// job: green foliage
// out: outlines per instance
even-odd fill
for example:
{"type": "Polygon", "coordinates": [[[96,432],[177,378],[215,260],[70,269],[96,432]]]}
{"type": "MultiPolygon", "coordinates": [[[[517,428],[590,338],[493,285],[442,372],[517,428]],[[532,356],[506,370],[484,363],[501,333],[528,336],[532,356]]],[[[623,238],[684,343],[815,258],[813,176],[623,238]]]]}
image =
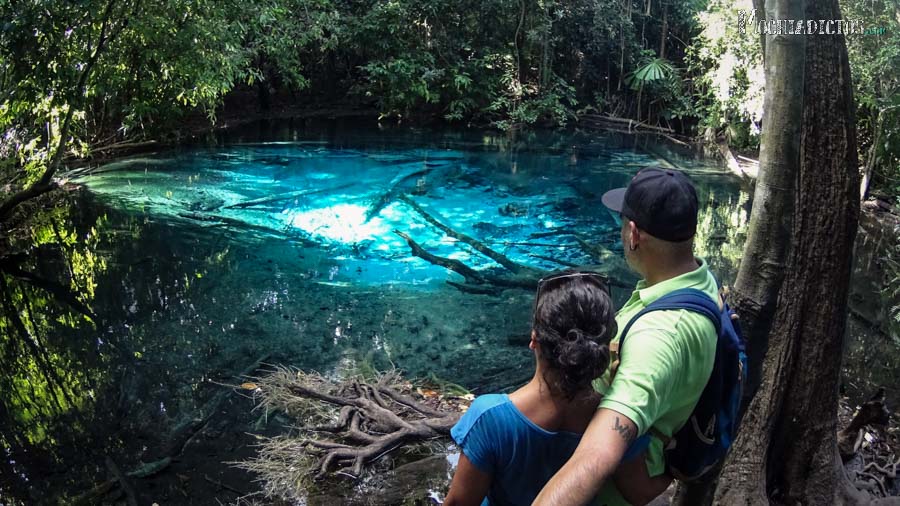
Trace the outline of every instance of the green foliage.
{"type": "Polygon", "coordinates": [[[630,85],[632,89],[637,90],[650,83],[662,80],[668,80],[674,77],[677,72],[670,62],[661,58],[651,58],[646,60],[635,70],[627,75],[625,79],[626,84],[630,85]]]}
{"type": "Polygon", "coordinates": [[[874,165],[873,187],[891,195],[900,195],[900,30],[895,29],[900,18],[900,2],[893,0],[842,0],[841,5],[845,18],[865,19],[867,27],[886,27],[885,33],[878,35],[859,35],[848,37],[848,50],[857,103],[858,130],[861,159],[865,164],[871,161],[874,165]]]}
{"type": "Polygon", "coordinates": [[[699,120],[699,133],[708,139],[724,136],[732,146],[739,148],[754,148],[759,146],[759,131],[762,115],[764,78],[759,37],[749,23],[744,34],[738,28],[739,11],[751,12],[753,8],[751,0],[712,0],[699,15],[702,30],[687,47],[685,60],[688,74],[693,76],[689,92],[692,97],[694,113],[699,120]]]}

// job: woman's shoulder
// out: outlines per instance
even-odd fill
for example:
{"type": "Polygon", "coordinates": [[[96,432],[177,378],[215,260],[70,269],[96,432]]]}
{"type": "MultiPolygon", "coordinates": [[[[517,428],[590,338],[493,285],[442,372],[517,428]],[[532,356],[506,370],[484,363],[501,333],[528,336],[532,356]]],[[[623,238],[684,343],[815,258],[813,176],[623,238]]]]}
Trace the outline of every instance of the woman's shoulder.
{"type": "Polygon", "coordinates": [[[512,402],[507,394],[485,394],[475,398],[467,411],[468,412],[482,413],[491,410],[490,409],[512,402]]]}
{"type": "Polygon", "coordinates": [[[487,394],[476,397],[466,412],[452,429],[451,433],[458,442],[466,436],[475,426],[492,426],[496,425],[506,418],[506,412],[511,403],[508,396],[504,394],[487,394]]]}

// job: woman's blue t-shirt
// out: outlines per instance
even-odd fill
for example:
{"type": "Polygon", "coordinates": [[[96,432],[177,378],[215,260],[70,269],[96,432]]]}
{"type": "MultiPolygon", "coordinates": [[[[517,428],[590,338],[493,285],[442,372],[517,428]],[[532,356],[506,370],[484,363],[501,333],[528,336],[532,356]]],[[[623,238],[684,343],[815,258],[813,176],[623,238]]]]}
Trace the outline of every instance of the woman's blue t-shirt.
{"type": "Polygon", "coordinates": [[[574,452],[582,435],[566,431],[554,432],[548,431],[535,424],[517,409],[506,394],[490,394],[477,397],[468,410],[451,430],[451,435],[474,466],[492,476],[491,488],[482,505],[510,505],[531,504],[543,487],[564,464],[574,452]]]}

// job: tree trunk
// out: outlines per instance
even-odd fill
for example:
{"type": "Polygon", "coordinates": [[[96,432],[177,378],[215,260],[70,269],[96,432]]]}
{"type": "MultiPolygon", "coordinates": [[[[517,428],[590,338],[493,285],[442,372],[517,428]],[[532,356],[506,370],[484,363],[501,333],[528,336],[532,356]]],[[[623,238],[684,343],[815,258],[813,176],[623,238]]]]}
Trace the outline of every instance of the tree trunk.
{"type": "Polygon", "coordinates": [[[668,11],[667,4],[664,0],[660,6],[663,14],[661,32],[660,41],[659,58],[665,59],[666,53],[666,43],[668,32],[668,11]]]}
{"type": "MultiPolygon", "coordinates": [[[[759,175],[755,187],[752,212],[743,257],[732,296],[733,305],[741,318],[741,322],[748,349],[749,374],[749,388],[745,388],[744,407],[748,403],[760,381],[761,367],[766,348],[769,331],[785,269],[785,263],[790,245],[791,223],[793,216],[794,190],[800,159],[800,122],[802,109],[806,36],[787,35],[777,36],[769,35],[765,63],[766,80],[759,175]]],[[[802,19],[804,14],[803,2],[784,0],[767,0],[768,17],[783,19],[802,19]]]]}
{"type": "Polygon", "coordinates": [[[620,26],[620,48],[619,71],[619,76],[617,88],[617,91],[621,91],[625,72],[625,36],[626,24],[631,22],[632,5],[631,7],[632,0],[625,0],[626,8],[626,15],[625,17],[627,21],[623,21],[620,26]]]}
{"type": "MultiPolygon", "coordinates": [[[[763,368],[763,382],[747,413],[718,485],[715,503],[741,505],[767,503],[771,500],[781,504],[848,504],[860,498],[847,481],[836,450],[836,409],[846,322],[852,252],[857,229],[859,181],[849,67],[844,36],[810,36],[806,54],[799,176],[791,238],[792,245],[763,368]]],[[[804,15],[793,19],[839,19],[837,0],[807,2],[804,15]]],[[[777,62],[777,37],[768,39],[767,64],[777,62]]]]}
{"type": "MultiPolygon", "coordinates": [[[[752,0],[753,9],[758,22],[758,17],[765,17],[765,11],[766,9],[765,4],[766,0],[752,0]]],[[[763,62],[765,61],[766,47],[766,36],[761,30],[759,33],[761,52],[763,58],[763,62]]],[[[748,23],[747,28],[749,30],[756,30],[756,24],[752,25],[748,23]]]]}
{"type": "Polygon", "coordinates": [[[885,112],[880,109],[876,117],[872,144],[868,151],[860,188],[860,200],[864,201],[868,195],[869,188],[876,163],[875,164],[882,131],[883,129],[883,119],[885,112]]]}

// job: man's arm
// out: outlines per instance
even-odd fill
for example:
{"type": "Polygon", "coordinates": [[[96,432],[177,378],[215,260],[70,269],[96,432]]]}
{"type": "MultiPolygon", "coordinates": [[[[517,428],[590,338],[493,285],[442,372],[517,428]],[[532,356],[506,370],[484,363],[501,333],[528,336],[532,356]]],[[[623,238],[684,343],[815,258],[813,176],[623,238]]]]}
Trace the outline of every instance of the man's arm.
{"type": "Polygon", "coordinates": [[[576,450],[568,461],[545,486],[533,504],[538,505],[579,505],[586,504],[598,494],[605,481],[612,477],[630,443],[635,439],[637,430],[635,424],[627,417],[613,410],[602,408],[597,411],[582,438],[576,450]]]}

